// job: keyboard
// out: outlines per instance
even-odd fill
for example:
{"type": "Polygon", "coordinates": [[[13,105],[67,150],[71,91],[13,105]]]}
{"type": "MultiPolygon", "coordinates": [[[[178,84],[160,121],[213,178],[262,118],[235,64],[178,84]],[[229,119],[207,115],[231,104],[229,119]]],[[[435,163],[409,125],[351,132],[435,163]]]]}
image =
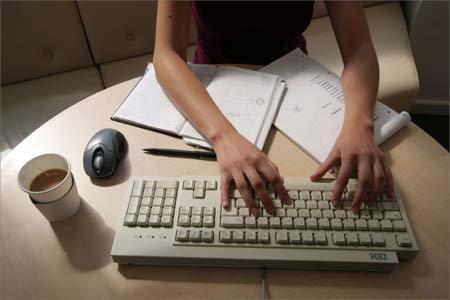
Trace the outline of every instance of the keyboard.
{"type": "Polygon", "coordinates": [[[226,209],[221,207],[220,177],[185,176],[179,177],[132,177],[123,201],[123,206],[111,253],[113,261],[120,264],[198,266],[244,267],[316,269],[345,270],[390,271],[403,260],[412,260],[418,252],[418,247],[396,183],[394,199],[382,193],[375,203],[368,207],[363,204],[359,213],[352,213],[351,205],[357,182],[350,179],[339,207],[333,207],[330,202],[334,183],[326,180],[314,182],[304,178],[284,178],[284,184],[292,200],[291,205],[283,205],[270,185],[268,189],[276,209],[271,216],[261,207],[260,217],[255,217],[250,214],[238,190],[232,187],[229,192],[230,206],[226,209]]]}

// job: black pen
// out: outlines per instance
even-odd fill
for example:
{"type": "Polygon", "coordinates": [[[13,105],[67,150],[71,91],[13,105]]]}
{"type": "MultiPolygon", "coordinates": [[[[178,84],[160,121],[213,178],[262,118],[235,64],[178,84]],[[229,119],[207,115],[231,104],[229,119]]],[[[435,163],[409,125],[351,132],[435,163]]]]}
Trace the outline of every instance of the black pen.
{"type": "Polygon", "coordinates": [[[214,152],[210,151],[196,151],[180,150],[174,149],[152,148],[144,148],[143,151],[154,155],[160,155],[178,157],[204,158],[216,159],[216,155],[214,152]]]}

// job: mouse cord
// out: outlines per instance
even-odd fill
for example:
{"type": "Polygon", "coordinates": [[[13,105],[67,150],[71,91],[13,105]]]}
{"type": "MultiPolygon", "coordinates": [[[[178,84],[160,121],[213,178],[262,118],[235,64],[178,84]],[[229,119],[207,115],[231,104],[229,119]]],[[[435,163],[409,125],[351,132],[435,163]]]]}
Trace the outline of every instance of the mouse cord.
{"type": "Polygon", "coordinates": [[[263,300],[267,300],[268,298],[267,288],[266,279],[266,270],[263,266],[261,269],[261,299],[263,300]]]}

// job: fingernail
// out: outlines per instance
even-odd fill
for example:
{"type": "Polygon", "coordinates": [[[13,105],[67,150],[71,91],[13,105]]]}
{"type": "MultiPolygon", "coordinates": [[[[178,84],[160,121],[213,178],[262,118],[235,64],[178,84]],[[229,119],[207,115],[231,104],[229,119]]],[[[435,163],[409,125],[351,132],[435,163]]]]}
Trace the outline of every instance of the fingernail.
{"type": "Polygon", "coordinates": [[[257,208],[252,208],[251,210],[252,214],[254,217],[258,217],[259,215],[259,209],[257,208]]]}
{"type": "Polygon", "coordinates": [[[226,208],[227,208],[228,204],[227,202],[223,201],[222,204],[223,207],[226,208]]]}

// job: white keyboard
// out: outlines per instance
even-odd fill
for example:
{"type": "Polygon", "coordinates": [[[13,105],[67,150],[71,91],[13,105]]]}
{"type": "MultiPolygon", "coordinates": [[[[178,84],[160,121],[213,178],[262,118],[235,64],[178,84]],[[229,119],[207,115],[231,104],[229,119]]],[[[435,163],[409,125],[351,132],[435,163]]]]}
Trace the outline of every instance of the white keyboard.
{"type": "Polygon", "coordinates": [[[357,182],[350,180],[339,208],[333,207],[330,201],[334,183],[329,181],[312,182],[303,178],[284,178],[284,184],[292,200],[292,205],[283,205],[272,189],[268,187],[276,209],[272,216],[262,209],[259,217],[253,218],[236,188],[230,191],[230,207],[226,210],[220,206],[220,177],[132,177],[124,202],[111,253],[114,261],[120,264],[176,265],[321,269],[346,270],[391,271],[400,260],[411,260],[416,256],[418,249],[397,185],[394,200],[383,193],[371,207],[363,207],[357,215],[351,211],[351,202],[357,182]]]}

